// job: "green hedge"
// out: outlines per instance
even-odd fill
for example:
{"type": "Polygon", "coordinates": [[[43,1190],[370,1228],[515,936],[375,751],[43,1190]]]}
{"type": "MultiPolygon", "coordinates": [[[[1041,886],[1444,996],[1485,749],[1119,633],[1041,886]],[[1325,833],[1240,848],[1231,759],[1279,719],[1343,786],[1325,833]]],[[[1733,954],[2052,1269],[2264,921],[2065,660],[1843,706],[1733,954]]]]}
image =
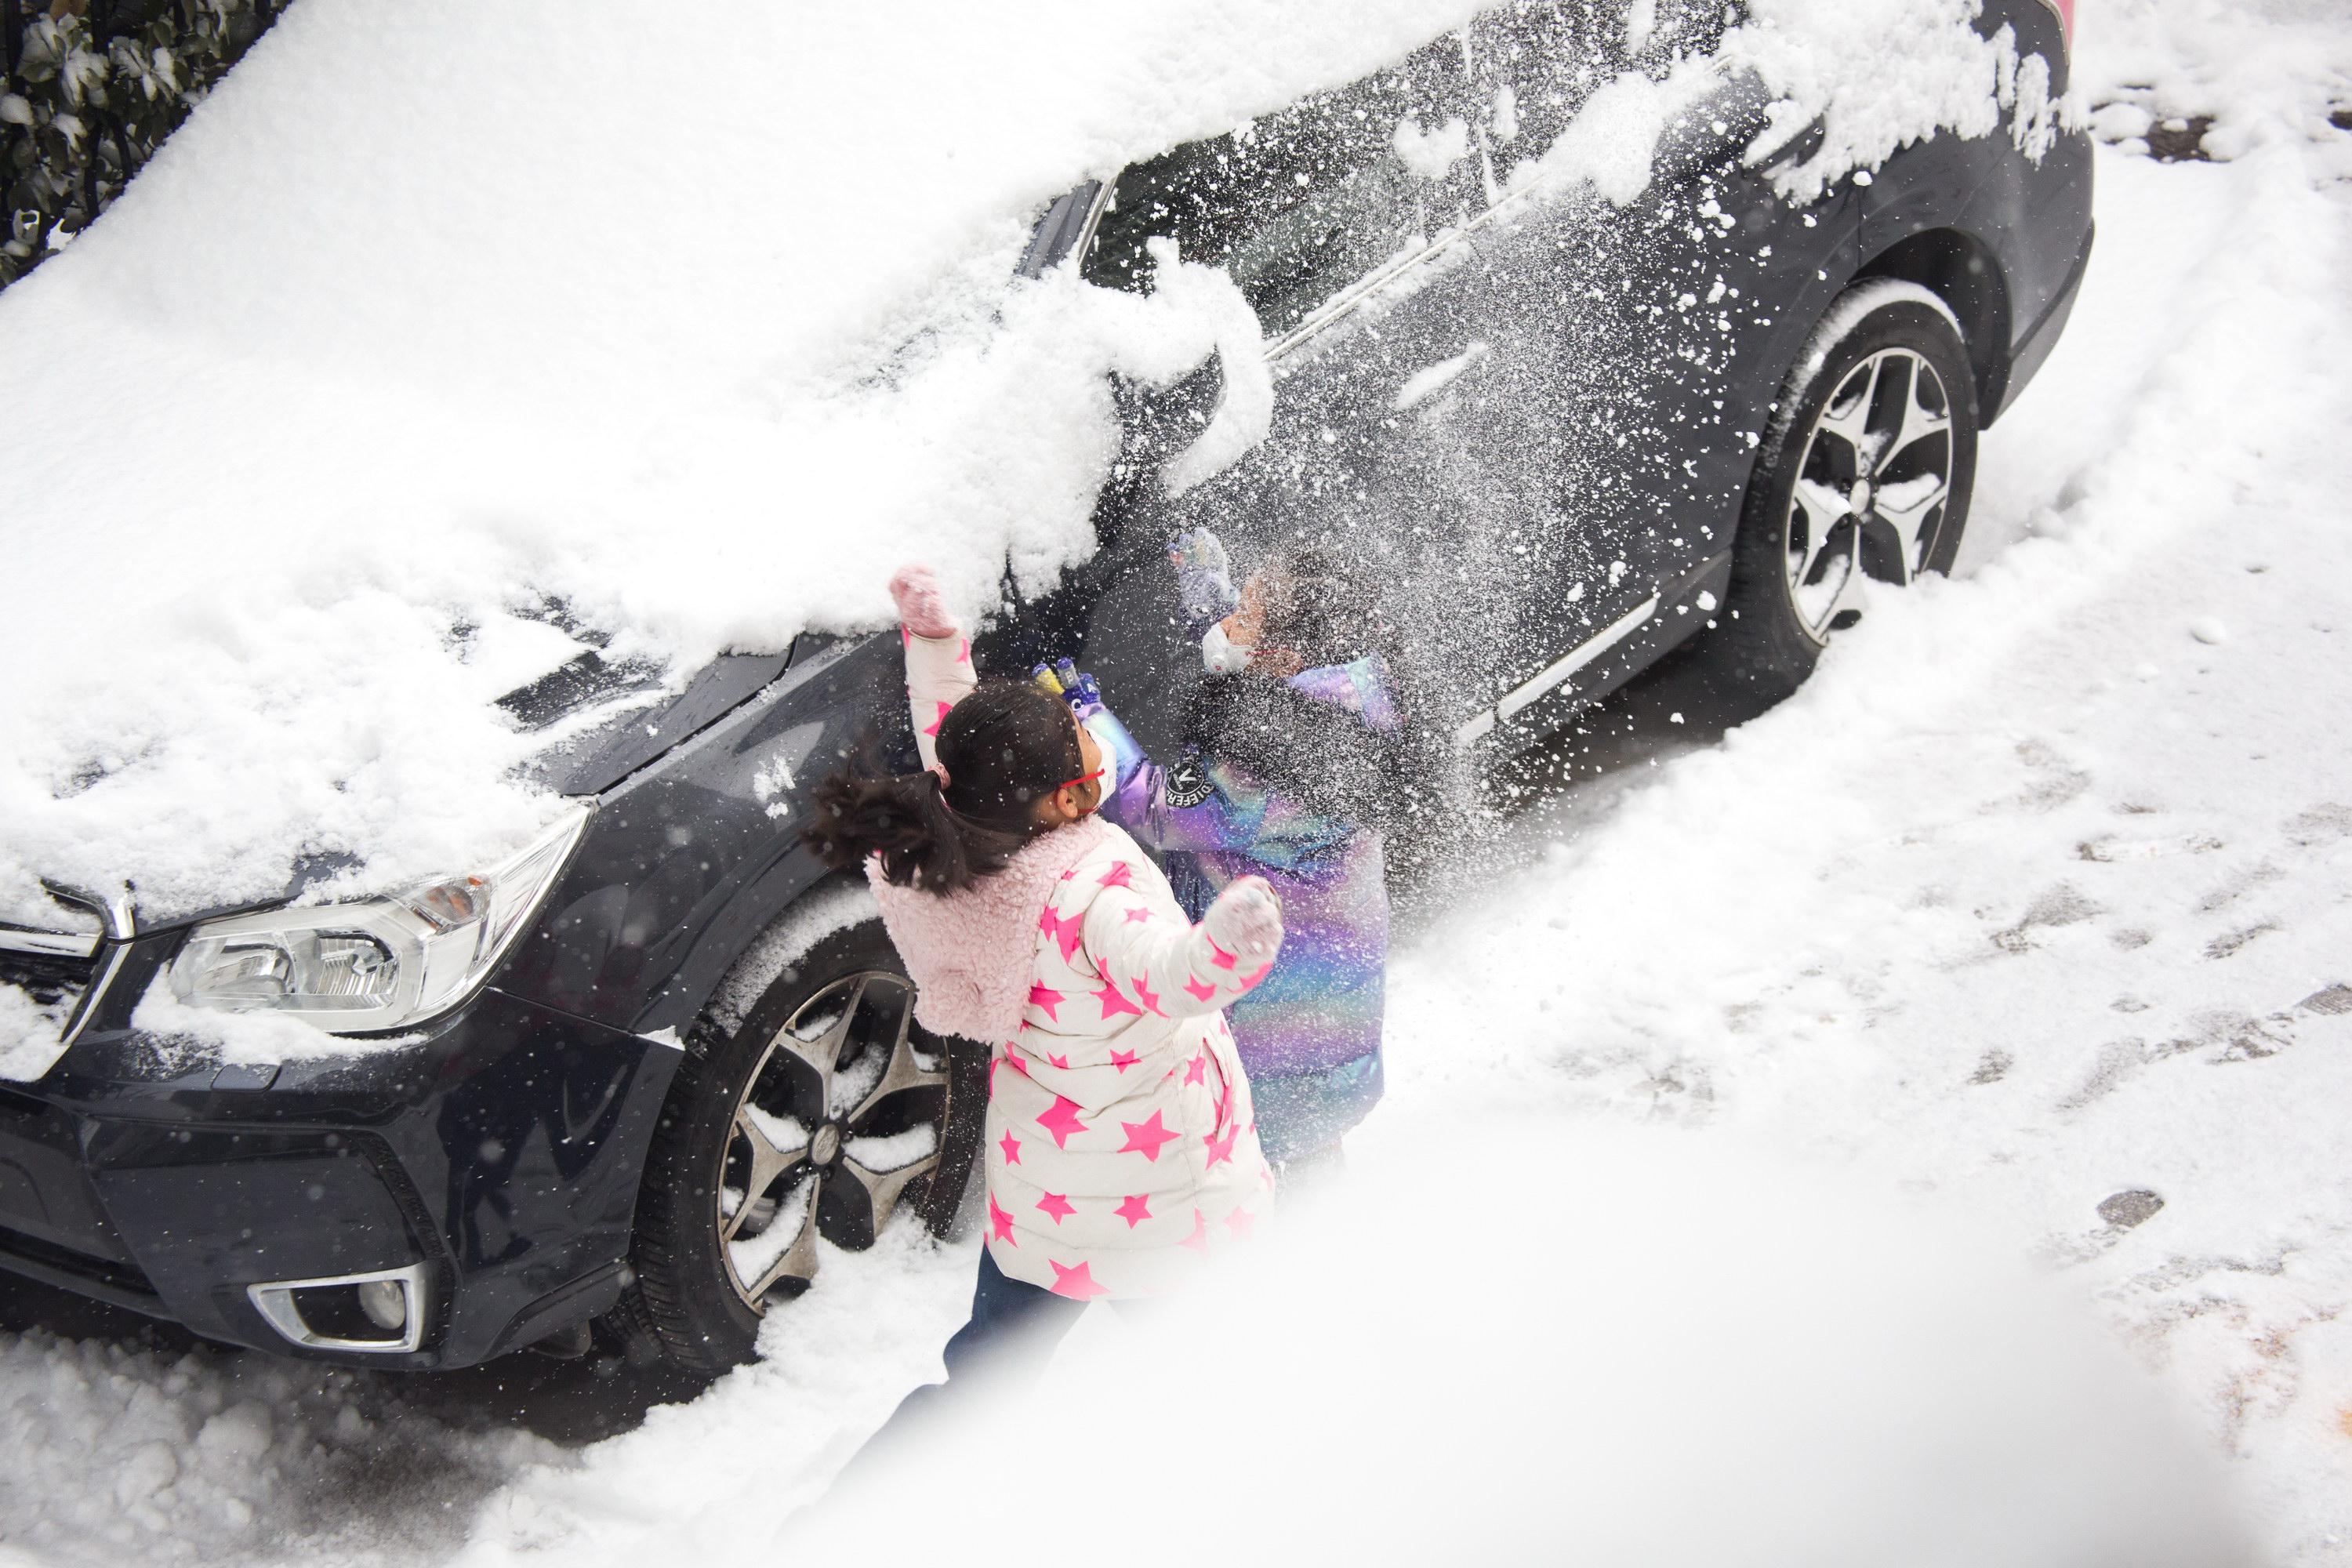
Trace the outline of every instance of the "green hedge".
{"type": "Polygon", "coordinates": [[[78,234],[115,198],[166,138],[292,0],[0,0],[0,174],[8,223],[0,243],[0,288],[20,278],[78,234]]]}

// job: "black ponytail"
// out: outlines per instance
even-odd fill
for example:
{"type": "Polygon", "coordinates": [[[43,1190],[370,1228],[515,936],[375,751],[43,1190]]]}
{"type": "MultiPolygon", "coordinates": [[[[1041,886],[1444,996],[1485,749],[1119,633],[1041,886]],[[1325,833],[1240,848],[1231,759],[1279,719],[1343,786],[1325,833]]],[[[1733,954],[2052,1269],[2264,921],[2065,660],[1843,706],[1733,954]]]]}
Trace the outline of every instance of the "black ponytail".
{"type": "Polygon", "coordinates": [[[1000,869],[1044,827],[1033,815],[1035,803],[1083,771],[1075,721],[1065,701],[1027,683],[994,680],[982,683],[944,716],[935,741],[948,781],[930,772],[880,776],[857,765],[827,777],[812,792],[816,814],[802,834],[803,842],[831,868],[850,869],[875,855],[887,881],[945,896],[1000,869]]]}

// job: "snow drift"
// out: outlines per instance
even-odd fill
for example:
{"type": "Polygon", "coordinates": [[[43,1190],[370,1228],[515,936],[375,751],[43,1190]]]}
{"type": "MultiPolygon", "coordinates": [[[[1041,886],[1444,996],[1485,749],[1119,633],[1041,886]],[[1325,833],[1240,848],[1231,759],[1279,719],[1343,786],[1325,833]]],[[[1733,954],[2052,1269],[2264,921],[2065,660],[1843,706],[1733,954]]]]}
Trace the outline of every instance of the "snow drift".
{"type": "Polygon", "coordinates": [[[1244,1542],[1248,1560],[1391,1563],[1571,1561],[1722,1565],[2224,1564],[2252,1561],[2236,1539],[2213,1474],[2113,1349],[2028,1284],[2018,1263],[1930,1212],[1906,1211],[1719,1141],[1703,1148],[1672,1133],[1586,1133],[1564,1141],[1557,1122],[1500,1120],[1455,1157],[1358,1173],[1331,1206],[1291,1211],[1276,1247],[1199,1298],[1086,1321],[1034,1394],[971,1406],[775,1536],[779,1551],[850,1550],[871,1563],[1023,1561],[1045,1525],[1054,1539],[1139,1563],[1193,1563],[1212,1542],[1244,1542]],[[921,1521],[898,1511],[907,1473],[933,1478],[921,1521]]]}

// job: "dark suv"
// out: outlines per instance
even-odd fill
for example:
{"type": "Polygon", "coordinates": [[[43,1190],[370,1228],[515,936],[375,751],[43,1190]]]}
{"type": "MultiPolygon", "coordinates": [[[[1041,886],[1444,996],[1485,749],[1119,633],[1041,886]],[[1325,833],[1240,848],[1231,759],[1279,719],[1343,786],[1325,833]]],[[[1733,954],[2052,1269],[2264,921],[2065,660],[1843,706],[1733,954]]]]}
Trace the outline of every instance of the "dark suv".
{"type": "MultiPolygon", "coordinates": [[[[1098,553],[982,639],[983,665],[1079,650],[1149,747],[1165,748],[1197,653],[1172,638],[1168,538],[1212,523],[1244,559],[1302,534],[1374,563],[1416,656],[1420,709],[1473,759],[1531,742],[1702,630],[1727,674],[1769,697],[1790,689],[1876,595],[1950,563],[1966,517],[1978,431],[2011,403],[2061,331],[2091,242],[2089,147],[2021,95],[1989,134],[1915,142],[1864,175],[1809,186],[1801,175],[1823,128],[1777,125],[1755,80],[1727,70],[1673,114],[1640,190],[1611,190],[1532,163],[1601,89],[1714,48],[1726,8],[1666,5],[1637,42],[1612,0],[1520,0],[1375,75],[1072,191],[1042,217],[1022,270],[1069,268],[1103,288],[1149,288],[1160,240],[1227,270],[1262,320],[1265,367],[1209,363],[1171,392],[1122,391],[1130,446],[1101,492],[1098,553]],[[1243,372],[1275,394],[1270,434],[1226,468],[1172,494],[1160,471],[1243,372]]],[[[207,1337],[305,1356],[411,1367],[456,1367],[524,1346],[584,1349],[592,1328],[681,1363],[717,1368],[750,1355],[767,1305],[811,1285],[827,1247],[862,1248],[901,1205],[943,1230],[960,1211],[985,1091],[979,1048],[914,1028],[909,987],[860,887],[830,878],[794,842],[808,784],[870,735],[905,736],[898,638],[804,637],[782,654],[730,656],[542,764],[572,810],[504,867],[359,904],[268,905],[148,927],[130,900],[57,889],[82,929],[0,929],[0,977],[64,1020],[65,1050],[37,1082],[0,1081],[0,1267],[184,1324],[207,1337]],[[234,1064],[131,1023],[151,986],[197,1007],[299,1007],[316,1027],[384,1037],[370,1052],[234,1064]]],[[[635,673],[591,656],[504,700],[524,726],[612,699],[635,673]]],[[[2046,0],[1993,0],[1978,28],[2046,63],[2049,99],[2064,90],[2065,21],[2046,0]]]]}

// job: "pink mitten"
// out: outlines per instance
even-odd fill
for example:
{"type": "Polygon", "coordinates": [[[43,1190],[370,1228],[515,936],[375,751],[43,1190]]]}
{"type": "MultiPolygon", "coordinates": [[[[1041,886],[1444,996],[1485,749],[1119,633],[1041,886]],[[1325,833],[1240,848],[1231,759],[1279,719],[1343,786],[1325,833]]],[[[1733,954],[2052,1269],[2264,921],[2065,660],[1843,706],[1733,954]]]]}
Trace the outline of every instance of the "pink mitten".
{"type": "Polygon", "coordinates": [[[1260,877],[1246,876],[1231,882],[1207,910],[1202,922],[1219,946],[1255,965],[1269,964],[1280,948],[1285,935],[1279,902],[1267,882],[1260,877]]]}
{"type": "Polygon", "coordinates": [[[903,625],[914,635],[927,638],[942,638],[956,635],[961,628],[947,605],[935,576],[928,566],[913,563],[900,568],[889,580],[888,587],[903,625]]]}

